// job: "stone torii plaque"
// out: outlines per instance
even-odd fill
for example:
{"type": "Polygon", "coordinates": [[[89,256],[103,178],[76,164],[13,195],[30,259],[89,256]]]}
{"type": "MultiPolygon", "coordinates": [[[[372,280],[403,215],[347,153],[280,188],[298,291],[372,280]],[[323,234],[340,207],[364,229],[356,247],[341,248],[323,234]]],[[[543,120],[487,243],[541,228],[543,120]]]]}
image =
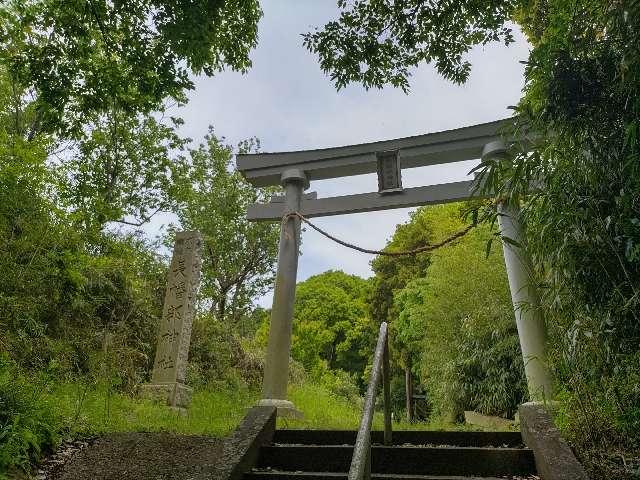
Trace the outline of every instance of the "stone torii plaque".
{"type": "Polygon", "coordinates": [[[176,236],[174,249],[169,271],[162,318],[159,329],[154,366],[151,383],[142,387],[143,395],[161,400],[165,400],[170,407],[186,408],[190,402],[192,391],[185,383],[189,349],[196,294],[199,285],[201,268],[202,236],[197,232],[179,232],[176,236]]]}

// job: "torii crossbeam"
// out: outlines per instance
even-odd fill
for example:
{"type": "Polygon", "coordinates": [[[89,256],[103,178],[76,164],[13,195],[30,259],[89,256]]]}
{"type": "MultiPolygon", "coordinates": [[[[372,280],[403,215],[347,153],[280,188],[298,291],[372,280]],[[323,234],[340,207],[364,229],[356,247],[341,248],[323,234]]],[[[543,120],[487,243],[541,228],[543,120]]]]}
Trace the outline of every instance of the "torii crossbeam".
{"type": "MultiPolygon", "coordinates": [[[[251,184],[258,187],[282,185],[286,194],[266,204],[253,204],[248,208],[247,218],[255,221],[280,220],[289,213],[298,212],[309,218],[461,201],[484,196],[474,180],[402,189],[401,172],[405,169],[507,155],[507,145],[516,142],[521,146],[532,144],[532,139],[522,136],[516,139],[504,133],[514,119],[506,119],[467,127],[423,135],[356,145],[313,150],[273,153],[241,154],[237,156],[237,168],[251,184]],[[378,192],[317,199],[316,193],[303,194],[310,181],[371,173],[378,172],[378,192]]],[[[280,414],[290,415],[298,413],[287,399],[288,365],[289,361],[300,233],[300,219],[289,217],[281,225],[278,262],[261,404],[277,406],[280,414]]],[[[538,298],[529,275],[528,258],[522,248],[511,242],[503,242],[504,254],[530,394],[533,399],[541,399],[550,394],[551,383],[544,358],[544,325],[538,308],[538,298]]],[[[503,235],[517,242],[521,237],[517,205],[499,204],[499,223],[503,235]]]]}

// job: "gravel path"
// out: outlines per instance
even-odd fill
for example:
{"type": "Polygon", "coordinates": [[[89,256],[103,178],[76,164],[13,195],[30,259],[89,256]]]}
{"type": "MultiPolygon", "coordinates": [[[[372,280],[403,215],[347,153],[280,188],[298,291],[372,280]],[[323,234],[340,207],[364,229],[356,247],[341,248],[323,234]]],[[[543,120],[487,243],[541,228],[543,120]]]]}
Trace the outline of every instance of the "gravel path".
{"type": "Polygon", "coordinates": [[[84,441],[77,441],[62,445],[55,454],[44,462],[36,478],[42,480],[194,480],[209,477],[221,452],[221,439],[201,436],[189,436],[164,433],[125,433],[113,434],[84,441]]]}

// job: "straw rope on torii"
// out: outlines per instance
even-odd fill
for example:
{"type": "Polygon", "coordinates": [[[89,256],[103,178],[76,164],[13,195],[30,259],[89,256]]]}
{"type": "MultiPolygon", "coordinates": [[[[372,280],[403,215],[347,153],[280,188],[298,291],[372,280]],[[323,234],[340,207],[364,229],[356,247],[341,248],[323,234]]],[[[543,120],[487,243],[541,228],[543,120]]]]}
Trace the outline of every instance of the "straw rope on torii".
{"type": "Polygon", "coordinates": [[[322,235],[343,246],[363,253],[386,256],[409,256],[432,251],[451,243],[467,234],[476,224],[471,224],[446,238],[442,241],[434,244],[430,244],[408,250],[391,252],[383,250],[374,250],[368,249],[349,243],[334,236],[325,231],[313,223],[298,212],[291,212],[284,215],[281,222],[284,223],[290,218],[298,218],[303,222],[322,235]]]}

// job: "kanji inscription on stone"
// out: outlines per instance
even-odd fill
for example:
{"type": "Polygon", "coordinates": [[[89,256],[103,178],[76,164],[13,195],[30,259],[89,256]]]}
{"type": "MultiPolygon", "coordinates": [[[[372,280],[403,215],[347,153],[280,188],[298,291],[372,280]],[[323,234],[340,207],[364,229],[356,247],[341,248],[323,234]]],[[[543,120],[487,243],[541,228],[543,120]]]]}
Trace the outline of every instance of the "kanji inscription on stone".
{"type": "Polygon", "coordinates": [[[186,407],[189,401],[191,390],[185,385],[188,356],[196,295],[200,280],[201,256],[203,241],[199,232],[179,232],[176,236],[174,249],[169,271],[162,318],[159,329],[157,347],[151,384],[143,386],[143,393],[156,397],[166,397],[169,406],[186,407]]]}

